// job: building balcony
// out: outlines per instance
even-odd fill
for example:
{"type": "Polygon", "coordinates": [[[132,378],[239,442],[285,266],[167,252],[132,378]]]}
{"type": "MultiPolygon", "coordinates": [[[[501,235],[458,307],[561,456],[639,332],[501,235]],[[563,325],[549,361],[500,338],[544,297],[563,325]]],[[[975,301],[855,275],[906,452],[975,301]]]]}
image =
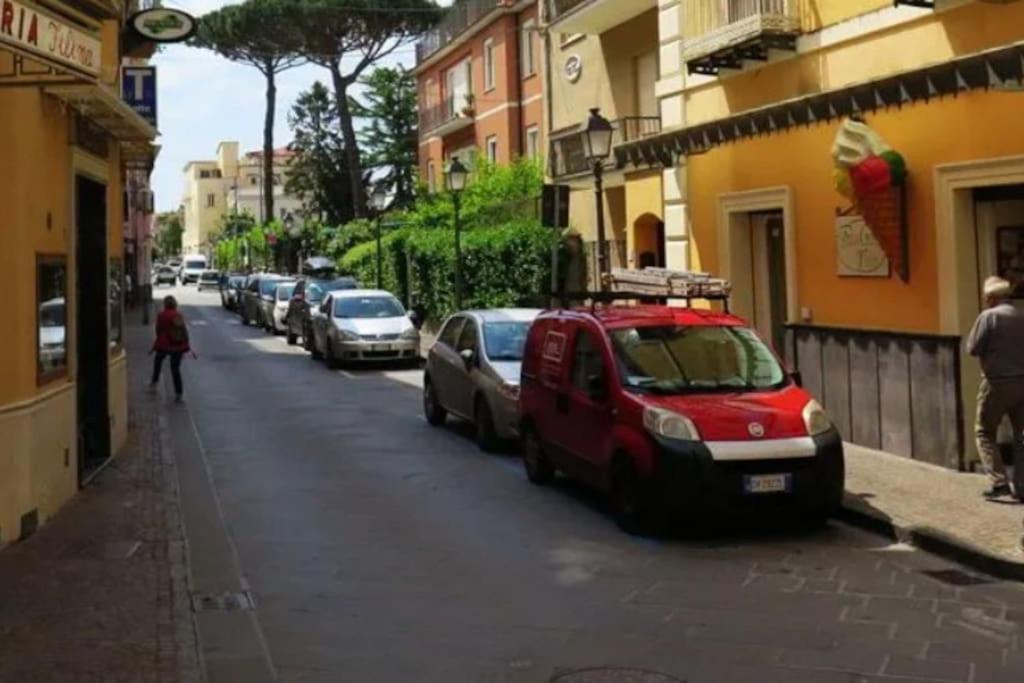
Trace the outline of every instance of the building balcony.
{"type": "Polygon", "coordinates": [[[420,110],[419,123],[419,129],[422,136],[432,135],[439,136],[444,136],[463,129],[473,125],[475,121],[475,111],[472,103],[472,99],[465,96],[455,96],[447,98],[440,103],[420,110]]]}
{"type": "Polygon", "coordinates": [[[580,34],[599,35],[636,17],[658,6],[658,0],[548,0],[548,22],[552,29],[565,34],[580,34]]]}
{"type": "Polygon", "coordinates": [[[683,58],[690,74],[717,75],[723,69],[741,70],[748,61],[767,62],[770,50],[796,51],[796,38],[801,32],[801,19],[798,0],[694,0],[683,48],[683,58]]]}
{"type": "Polygon", "coordinates": [[[417,64],[424,62],[436,53],[449,46],[478,22],[495,11],[513,7],[519,0],[464,0],[451,6],[437,25],[423,34],[416,45],[417,64]]]}
{"type": "MultiPolygon", "coordinates": [[[[552,178],[562,178],[590,172],[592,169],[586,157],[583,135],[577,128],[552,137],[550,144],[549,163],[549,172],[552,178]]],[[[638,141],[661,132],[661,121],[659,117],[624,117],[613,122],[613,148],[622,144],[638,141]]],[[[609,169],[617,166],[617,156],[613,153],[604,164],[609,169]]]]}

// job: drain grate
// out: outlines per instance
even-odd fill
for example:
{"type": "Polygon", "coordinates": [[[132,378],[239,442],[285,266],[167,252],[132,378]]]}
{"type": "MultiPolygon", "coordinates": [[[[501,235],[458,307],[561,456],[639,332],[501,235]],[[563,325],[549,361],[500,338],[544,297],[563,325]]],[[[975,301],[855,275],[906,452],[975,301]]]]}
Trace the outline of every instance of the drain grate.
{"type": "Polygon", "coordinates": [[[201,594],[197,593],[192,595],[192,608],[194,612],[221,611],[246,611],[255,609],[255,600],[250,592],[230,592],[219,594],[201,594]]]}
{"type": "Polygon", "coordinates": [[[562,672],[550,679],[550,683],[686,683],[680,679],[658,672],[640,669],[599,667],[562,672]]]}
{"type": "Polygon", "coordinates": [[[993,583],[993,580],[983,577],[975,575],[956,569],[948,569],[944,570],[923,570],[920,573],[946,584],[956,586],[972,586],[989,584],[993,583]]]}

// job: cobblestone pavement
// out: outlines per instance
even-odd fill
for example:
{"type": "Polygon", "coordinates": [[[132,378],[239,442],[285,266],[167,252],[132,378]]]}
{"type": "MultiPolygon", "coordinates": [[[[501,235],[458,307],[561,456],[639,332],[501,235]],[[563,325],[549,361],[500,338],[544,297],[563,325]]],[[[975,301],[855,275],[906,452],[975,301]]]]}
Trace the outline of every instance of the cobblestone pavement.
{"type": "Polygon", "coordinates": [[[1009,497],[993,501],[984,500],[981,494],[990,484],[985,475],[960,473],[855,446],[847,446],[847,506],[872,517],[887,520],[903,531],[944,539],[968,551],[982,554],[1016,566],[1018,575],[1024,576],[1024,553],[1021,549],[1021,537],[1023,533],[1024,506],[1009,497]]]}
{"type": "Polygon", "coordinates": [[[246,583],[276,676],[280,681],[547,683],[650,681],[794,683],[952,681],[968,683],[1020,683],[1024,678],[1024,587],[967,571],[954,563],[838,523],[816,532],[773,528],[770,522],[712,539],[634,539],[615,528],[601,499],[565,481],[544,489],[527,484],[517,458],[480,454],[461,426],[434,430],[420,417],[420,371],[353,369],[331,372],[283,340],[241,325],[216,305],[216,296],[181,292],[202,358],[186,367],[187,406],[246,583]]]}
{"type": "Polygon", "coordinates": [[[174,462],[162,443],[157,424],[159,417],[153,398],[143,393],[148,331],[131,324],[126,330],[130,354],[129,441],[121,454],[35,535],[0,552],[0,681],[7,683],[51,683],[188,682],[202,680],[187,593],[186,550],[180,521],[174,462]]]}

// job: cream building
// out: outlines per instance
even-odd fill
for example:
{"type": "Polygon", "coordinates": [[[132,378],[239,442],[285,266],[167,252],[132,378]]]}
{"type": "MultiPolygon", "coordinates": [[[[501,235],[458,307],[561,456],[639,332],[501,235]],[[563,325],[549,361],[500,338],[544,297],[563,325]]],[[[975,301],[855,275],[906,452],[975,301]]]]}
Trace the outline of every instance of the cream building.
{"type": "Polygon", "coordinates": [[[190,161],[184,168],[184,190],[182,200],[183,226],[182,248],[184,253],[209,253],[209,237],[219,229],[222,217],[233,210],[240,213],[247,213],[260,222],[275,218],[279,219],[299,213],[303,208],[301,200],[285,193],[289,166],[295,153],[283,147],[274,151],[274,217],[264,216],[263,173],[263,151],[249,152],[240,157],[238,142],[228,141],[218,144],[216,161],[190,161]]]}

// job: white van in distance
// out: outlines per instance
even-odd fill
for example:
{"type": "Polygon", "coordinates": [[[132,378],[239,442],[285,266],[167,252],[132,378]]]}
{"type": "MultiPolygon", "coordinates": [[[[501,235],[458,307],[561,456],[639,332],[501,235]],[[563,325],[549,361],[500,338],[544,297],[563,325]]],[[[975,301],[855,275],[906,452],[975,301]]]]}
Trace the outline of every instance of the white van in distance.
{"type": "Polygon", "coordinates": [[[186,284],[198,282],[199,278],[203,271],[207,270],[207,260],[205,256],[201,254],[194,254],[184,256],[181,274],[181,281],[183,285],[186,284]]]}

